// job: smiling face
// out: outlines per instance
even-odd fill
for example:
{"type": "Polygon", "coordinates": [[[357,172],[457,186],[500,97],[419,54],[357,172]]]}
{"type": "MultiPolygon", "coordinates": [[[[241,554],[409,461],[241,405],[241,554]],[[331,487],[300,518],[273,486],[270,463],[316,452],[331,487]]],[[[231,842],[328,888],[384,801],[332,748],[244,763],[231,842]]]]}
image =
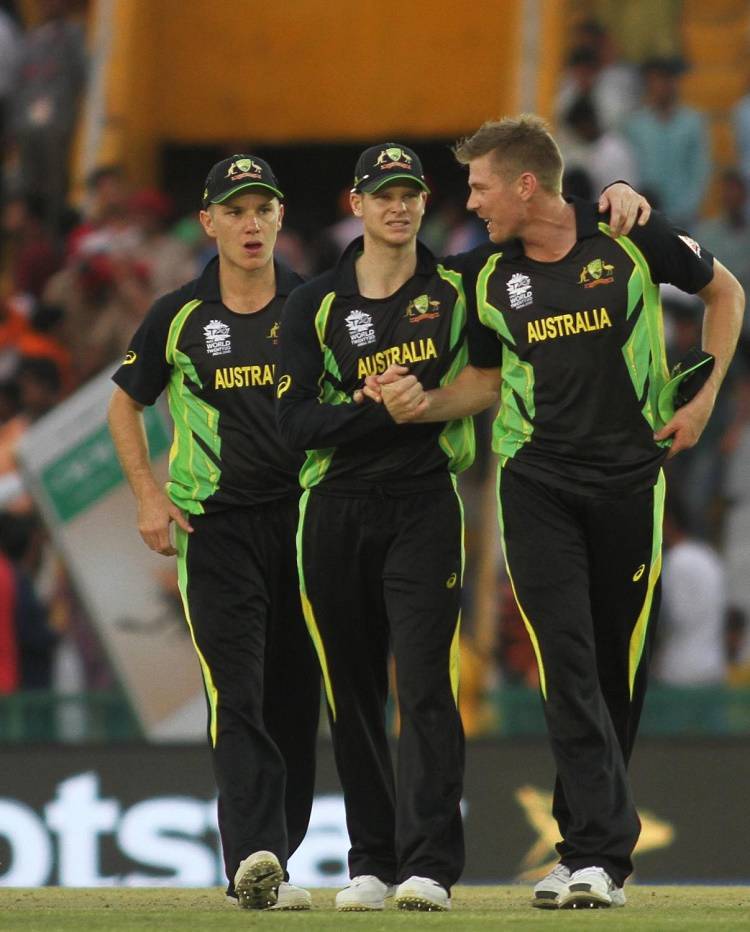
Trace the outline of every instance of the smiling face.
{"type": "Polygon", "coordinates": [[[396,182],[382,187],[374,193],[351,193],[350,200],[353,214],[363,220],[365,237],[390,245],[399,246],[414,241],[418,232],[424,215],[427,194],[415,184],[396,182]]]}
{"type": "Polygon", "coordinates": [[[252,191],[239,194],[223,203],[210,205],[208,209],[200,211],[200,219],[206,234],[216,240],[221,261],[247,271],[252,271],[264,267],[271,261],[278,232],[281,228],[284,209],[278,198],[262,191],[252,191]]]}
{"type": "Polygon", "coordinates": [[[486,223],[490,241],[497,243],[519,236],[527,213],[527,203],[537,184],[535,176],[529,172],[524,172],[514,178],[512,173],[504,173],[499,170],[492,153],[488,153],[471,160],[469,164],[469,182],[470,194],[466,206],[486,223]]]}

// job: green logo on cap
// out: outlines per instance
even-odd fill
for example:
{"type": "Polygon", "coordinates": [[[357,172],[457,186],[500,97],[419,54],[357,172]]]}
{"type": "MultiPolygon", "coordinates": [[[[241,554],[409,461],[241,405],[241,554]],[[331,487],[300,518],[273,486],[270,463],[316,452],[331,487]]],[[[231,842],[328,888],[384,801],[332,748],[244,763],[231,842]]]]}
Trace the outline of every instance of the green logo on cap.
{"type": "Polygon", "coordinates": [[[251,174],[260,177],[262,174],[262,167],[251,159],[247,158],[244,158],[233,161],[230,165],[226,177],[233,178],[238,175],[245,176],[251,174]]]}
{"type": "Polygon", "coordinates": [[[390,147],[381,151],[375,163],[377,166],[388,167],[385,162],[400,163],[402,167],[411,168],[412,158],[399,147],[390,147]]]}

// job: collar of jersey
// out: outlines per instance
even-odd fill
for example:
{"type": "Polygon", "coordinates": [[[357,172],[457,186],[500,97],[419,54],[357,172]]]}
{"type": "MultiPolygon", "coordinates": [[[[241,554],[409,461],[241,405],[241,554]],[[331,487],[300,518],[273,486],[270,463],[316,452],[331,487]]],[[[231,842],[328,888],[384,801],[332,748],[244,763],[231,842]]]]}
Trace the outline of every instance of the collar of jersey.
{"type": "MultiPolygon", "coordinates": [[[[340,258],[334,270],[334,291],[340,295],[357,295],[359,291],[355,269],[355,261],[357,257],[364,249],[364,239],[361,235],[349,244],[340,258]]],[[[417,264],[415,275],[430,275],[434,273],[437,265],[437,260],[430,250],[417,239],[417,264]]]]}
{"type": "MultiPolygon", "coordinates": [[[[221,299],[219,283],[219,257],[214,257],[209,262],[196,282],[195,297],[206,302],[220,303],[221,299]]],[[[274,258],[274,263],[276,283],[276,295],[287,297],[293,289],[304,282],[304,279],[283,263],[274,258]]]]}

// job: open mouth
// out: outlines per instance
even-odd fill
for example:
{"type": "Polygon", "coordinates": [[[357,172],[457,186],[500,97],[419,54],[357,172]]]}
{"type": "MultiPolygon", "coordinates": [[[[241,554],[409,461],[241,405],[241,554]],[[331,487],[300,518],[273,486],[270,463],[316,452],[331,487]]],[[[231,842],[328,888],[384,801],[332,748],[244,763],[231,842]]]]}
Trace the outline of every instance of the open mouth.
{"type": "Polygon", "coordinates": [[[255,256],[259,254],[262,249],[262,242],[247,242],[243,244],[243,249],[248,255],[255,256]]]}

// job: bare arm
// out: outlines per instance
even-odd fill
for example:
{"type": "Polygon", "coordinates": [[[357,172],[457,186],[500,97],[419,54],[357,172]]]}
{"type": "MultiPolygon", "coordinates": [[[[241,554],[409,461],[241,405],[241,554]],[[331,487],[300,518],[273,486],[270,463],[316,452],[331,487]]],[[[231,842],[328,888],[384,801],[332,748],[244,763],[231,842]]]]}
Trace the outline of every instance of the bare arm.
{"type": "Polygon", "coordinates": [[[661,440],[673,436],[669,457],[695,445],[703,432],[714,406],[719,389],[723,381],[734,353],[741,328],[745,302],[744,292],[738,280],[716,259],[713,280],[698,293],[706,304],[703,325],[703,348],[714,356],[715,361],[712,373],[702,388],[690,402],[677,410],[671,420],[655,435],[655,439],[661,440]]]}
{"type": "Polygon", "coordinates": [[[383,402],[391,416],[398,423],[425,422],[442,422],[478,413],[496,403],[499,397],[500,375],[498,368],[480,369],[469,365],[464,368],[453,382],[443,387],[425,392],[415,376],[408,375],[387,383],[380,382],[383,402]]]}
{"type": "Polygon", "coordinates": [[[121,466],[136,498],[138,509],[138,529],[143,540],[150,549],[166,556],[176,555],[176,550],[169,541],[169,522],[174,521],[186,532],[192,532],[192,528],[179,508],[171,502],[156,480],[150,465],[147,440],[142,415],[143,407],[119,387],[114,390],[110,403],[108,414],[109,427],[121,466]]]}

